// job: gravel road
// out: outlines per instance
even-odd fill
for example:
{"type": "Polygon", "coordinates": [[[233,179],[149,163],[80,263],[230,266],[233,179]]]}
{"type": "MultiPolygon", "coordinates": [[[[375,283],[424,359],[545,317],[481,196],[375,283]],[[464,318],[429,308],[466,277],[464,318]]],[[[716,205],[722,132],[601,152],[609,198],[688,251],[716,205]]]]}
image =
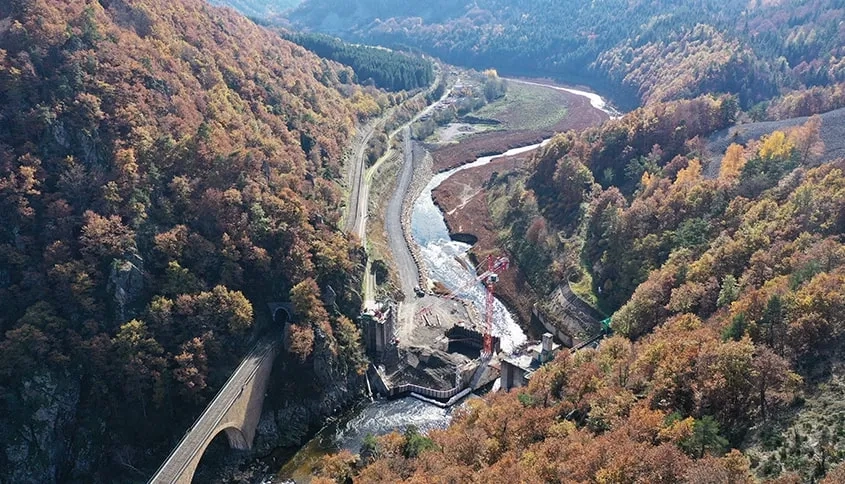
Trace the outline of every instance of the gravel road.
{"type": "Polygon", "coordinates": [[[403,140],[403,162],[397,180],[396,188],[389,201],[386,212],[385,227],[389,243],[398,271],[403,293],[408,297],[414,297],[414,287],[418,285],[419,278],[418,273],[418,267],[413,257],[405,236],[402,223],[405,200],[409,190],[415,169],[415,159],[412,140],[410,134],[410,130],[407,126],[402,132],[403,140]]]}
{"type": "Polygon", "coordinates": [[[344,228],[345,232],[353,232],[363,241],[365,229],[367,191],[364,181],[364,177],[366,166],[365,160],[366,148],[375,131],[373,124],[367,124],[361,128],[361,131],[354,141],[353,155],[352,159],[351,192],[349,199],[349,205],[344,228]]]}

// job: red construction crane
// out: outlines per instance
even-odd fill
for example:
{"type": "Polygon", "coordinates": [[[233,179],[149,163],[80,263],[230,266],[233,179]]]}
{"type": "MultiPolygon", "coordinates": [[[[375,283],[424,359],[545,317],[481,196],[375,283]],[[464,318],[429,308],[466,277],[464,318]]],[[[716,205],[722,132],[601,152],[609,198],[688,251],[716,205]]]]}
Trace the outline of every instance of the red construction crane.
{"type": "Polygon", "coordinates": [[[509,269],[509,260],[504,256],[494,260],[492,255],[488,255],[487,264],[488,262],[488,270],[483,274],[480,277],[484,284],[486,289],[486,311],[485,332],[483,336],[483,350],[482,354],[485,358],[493,355],[492,324],[494,301],[494,286],[499,280],[498,272],[509,269]]]}
{"type": "MultiPolygon", "coordinates": [[[[490,261],[487,262],[488,268],[484,273],[478,275],[463,285],[454,290],[450,291],[446,294],[442,294],[441,297],[452,299],[461,299],[459,296],[468,289],[474,286],[479,282],[484,283],[488,277],[496,273],[496,271],[507,270],[509,266],[509,260],[505,257],[498,257],[493,263],[492,269],[490,266],[490,261]]],[[[429,305],[418,310],[417,315],[429,313],[432,309],[433,305],[429,305]]],[[[476,267],[475,268],[476,273],[483,263],[476,267]]],[[[488,259],[492,258],[491,255],[488,259]]]]}

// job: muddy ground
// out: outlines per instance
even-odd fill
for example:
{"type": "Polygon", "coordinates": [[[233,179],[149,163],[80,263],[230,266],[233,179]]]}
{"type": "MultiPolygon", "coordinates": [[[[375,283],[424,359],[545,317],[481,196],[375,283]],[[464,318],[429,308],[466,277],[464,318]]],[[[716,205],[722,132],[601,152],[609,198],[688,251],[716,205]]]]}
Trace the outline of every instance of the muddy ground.
{"type": "MultiPolygon", "coordinates": [[[[514,157],[498,159],[484,166],[459,172],[442,183],[433,193],[434,200],[444,213],[445,222],[451,233],[470,234],[478,238],[470,252],[480,261],[490,253],[498,254],[502,252],[498,240],[495,226],[491,217],[484,185],[490,178],[493,172],[501,173],[520,168],[532,153],[528,153],[514,157]]],[[[539,297],[529,285],[524,274],[517,265],[511,264],[510,269],[500,274],[500,281],[496,288],[496,294],[511,310],[525,329],[531,319],[531,310],[533,303],[539,297]]],[[[528,333],[529,338],[535,338],[540,335],[528,333]]]]}
{"type": "Polygon", "coordinates": [[[593,107],[587,98],[569,93],[562,93],[567,97],[568,116],[550,128],[539,130],[496,131],[468,136],[459,143],[437,148],[433,146],[434,172],[441,172],[472,161],[479,157],[504,152],[510,149],[536,143],[557,133],[572,130],[582,130],[599,124],[610,118],[607,114],[593,107]]]}

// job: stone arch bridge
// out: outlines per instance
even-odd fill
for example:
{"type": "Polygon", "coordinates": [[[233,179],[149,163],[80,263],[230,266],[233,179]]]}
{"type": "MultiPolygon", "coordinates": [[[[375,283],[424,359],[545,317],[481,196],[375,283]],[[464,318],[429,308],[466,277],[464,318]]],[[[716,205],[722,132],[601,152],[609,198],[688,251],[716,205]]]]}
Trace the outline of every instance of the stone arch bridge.
{"type": "Polygon", "coordinates": [[[280,342],[265,338],[254,346],[212,401],[149,481],[153,484],[186,484],[190,483],[205,450],[219,432],[225,432],[231,448],[241,450],[251,449],[261,414],[264,398],[274,361],[279,350],[280,342]]]}

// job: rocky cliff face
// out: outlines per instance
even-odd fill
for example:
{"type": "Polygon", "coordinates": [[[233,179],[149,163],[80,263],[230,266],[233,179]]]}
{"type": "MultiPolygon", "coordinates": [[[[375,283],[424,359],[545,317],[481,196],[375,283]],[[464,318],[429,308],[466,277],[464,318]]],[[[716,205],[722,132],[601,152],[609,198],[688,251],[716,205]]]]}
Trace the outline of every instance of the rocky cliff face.
{"type": "Polygon", "coordinates": [[[107,290],[110,296],[115,320],[121,323],[125,322],[134,317],[138,314],[139,304],[144,287],[143,259],[137,254],[133,254],[124,259],[115,260],[112,264],[107,286],[107,290]]]}
{"type": "Polygon", "coordinates": [[[325,334],[316,330],[314,352],[304,364],[300,364],[284,353],[278,357],[254,446],[256,454],[265,455],[274,449],[301,445],[309,436],[309,430],[321,424],[325,418],[350,405],[363,396],[366,386],[363,375],[359,375],[354,369],[346,368],[331,347],[325,334]]]}
{"type": "MultiPolygon", "coordinates": [[[[76,422],[80,393],[80,379],[70,374],[58,375],[44,371],[24,382],[19,393],[5,395],[4,412],[0,413],[0,434],[4,434],[0,439],[4,444],[0,461],[6,469],[4,473],[9,483],[43,483],[59,481],[68,470],[67,462],[76,460],[72,455],[72,440],[66,437],[73,435],[76,422]],[[18,418],[22,415],[32,415],[30,419],[18,418]]],[[[70,473],[79,465],[70,464],[70,473]]],[[[82,467],[88,466],[85,462],[79,462],[82,467]]]]}
{"type": "MultiPolygon", "coordinates": [[[[5,395],[0,408],[0,466],[4,471],[0,484],[64,482],[82,476],[92,476],[105,457],[94,443],[103,441],[107,432],[102,421],[83,421],[79,420],[82,379],[71,374],[56,375],[44,372],[25,382],[21,393],[5,395]],[[32,419],[19,419],[15,415],[35,415],[32,419]]],[[[363,396],[366,388],[363,376],[343,365],[333,350],[326,335],[317,331],[313,356],[302,365],[283,353],[278,357],[251,456],[264,456],[278,448],[300,446],[310,435],[310,431],[321,424],[325,418],[350,405],[363,396]]],[[[125,448],[112,452],[129,467],[142,450],[125,448]]],[[[147,477],[137,471],[138,482],[142,482],[147,477]]]]}

